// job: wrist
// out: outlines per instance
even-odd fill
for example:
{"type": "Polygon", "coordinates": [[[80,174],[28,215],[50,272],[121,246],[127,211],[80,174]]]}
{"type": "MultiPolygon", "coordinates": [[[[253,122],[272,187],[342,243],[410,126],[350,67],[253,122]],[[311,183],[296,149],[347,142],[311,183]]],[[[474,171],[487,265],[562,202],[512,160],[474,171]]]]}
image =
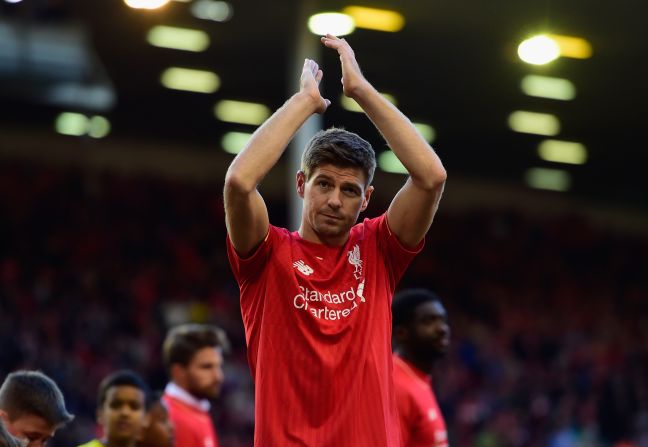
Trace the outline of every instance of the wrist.
{"type": "Polygon", "coordinates": [[[309,94],[303,91],[299,91],[292,96],[290,100],[293,101],[303,107],[311,113],[316,113],[322,98],[316,98],[309,94]]]}
{"type": "Polygon", "coordinates": [[[372,85],[364,79],[363,80],[354,84],[344,91],[345,95],[352,99],[356,100],[361,99],[369,95],[373,92],[376,92],[372,85]]]}

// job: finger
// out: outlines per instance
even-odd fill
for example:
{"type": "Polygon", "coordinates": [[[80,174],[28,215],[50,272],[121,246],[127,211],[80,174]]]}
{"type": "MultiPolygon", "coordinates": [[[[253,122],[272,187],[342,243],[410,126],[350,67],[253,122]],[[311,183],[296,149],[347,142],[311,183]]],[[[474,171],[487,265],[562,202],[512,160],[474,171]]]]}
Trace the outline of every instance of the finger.
{"type": "Polygon", "coordinates": [[[327,36],[321,37],[321,42],[326,46],[330,48],[338,48],[341,42],[341,40],[334,36],[330,34],[325,35],[327,36]]]}
{"type": "Polygon", "coordinates": [[[318,70],[315,76],[315,79],[318,84],[319,84],[323,77],[323,72],[322,70],[318,70]]]}
{"type": "Polygon", "coordinates": [[[330,106],[331,102],[330,100],[326,99],[324,99],[327,109],[330,106]]]}
{"type": "Polygon", "coordinates": [[[311,67],[311,72],[315,77],[319,70],[319,68],[318,64],[314,61],[310,61],[312,62],[311,67]]]}

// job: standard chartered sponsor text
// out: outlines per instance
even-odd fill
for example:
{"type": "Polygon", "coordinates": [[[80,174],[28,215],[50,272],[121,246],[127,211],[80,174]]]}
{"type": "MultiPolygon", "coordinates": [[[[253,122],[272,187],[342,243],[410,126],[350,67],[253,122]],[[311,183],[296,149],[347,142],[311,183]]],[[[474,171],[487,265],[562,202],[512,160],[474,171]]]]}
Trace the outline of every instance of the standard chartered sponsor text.
{"type": "Polygon", "coordinates": [[[293,298],[293,304],[296,309],[302,310],[308,312],[316,318],[327,320],[337,320],[349,317],[354,310],[358,308],[358,303],[357,299],[359,296],[352,286],[347,290],[332,293],[331,291],[321,292],[317,290],[312,290],[303,286],[299,286],[300,292],[293,298]],[[325,303],[322,307],[318,306],[313,306],[313,303],[325,303]],[[328,304],[337,305],[329,308],[328,304]]]}

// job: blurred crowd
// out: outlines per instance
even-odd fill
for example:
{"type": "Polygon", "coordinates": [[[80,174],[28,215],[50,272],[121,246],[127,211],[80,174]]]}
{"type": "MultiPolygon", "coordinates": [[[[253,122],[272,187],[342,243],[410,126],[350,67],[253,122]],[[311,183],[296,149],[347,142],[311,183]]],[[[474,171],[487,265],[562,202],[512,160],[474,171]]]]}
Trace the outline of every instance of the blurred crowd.
{"type": "MultiPolygon", "coordinates": [[[[221,185],[194,185],[158,179],[17,164],[0,164],[0,379],[16,368],[41,369],[58,383],[76,420],[53,439],[53,447],[76,445],[96,435],[95,413],[97,384],[105,376],[118,368],[131,368],[144,375],[153,389],[162,389],[168,378],[161,361],[161,344],[168,327],[188,321],[216,323],[226,331],[233,348],[225,363],[226,382],[213,414],[222,447],[252,446],[254,390],[247,364],[237,288],[226,258],[221,185]]],[[[437,291],[449,311],[453,349],[434,374],[435,389],[448,425],[451,445],[487,447],[510,446],[648,446],[648,240],[599,229],[579,216],[532,218],[511,210],[445,213],[442,205],[422,254],[415,260],[400,286],[424,286],[437,291]]],[[[285,225],[285,203],[269,203],[272,223],[285,225]]],[[[387,204],[371,204],[369,216],[382,211],[387,204]]]]}

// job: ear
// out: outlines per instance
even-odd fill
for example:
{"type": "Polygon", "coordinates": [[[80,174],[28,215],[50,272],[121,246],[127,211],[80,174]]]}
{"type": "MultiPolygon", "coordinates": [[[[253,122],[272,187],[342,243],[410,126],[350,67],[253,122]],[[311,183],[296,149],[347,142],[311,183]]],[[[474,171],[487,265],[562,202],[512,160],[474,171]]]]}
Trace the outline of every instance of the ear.
{"type": "Polygon", "coordinates": [[[360,212],[365,211],[368,206],[370,199],[371,195],[374,191],[374,187],[372,186],[368,186],[365,190],[363,200],[363,201],[360,212]]]}
{"type": "Polygon", "coordinates": [[[6,427],[7,424],[8,426],[9,421],[9,417],[7,412],[3,410],[0,410],[0,418],[6,427]]]}
{"type": "Polygon", "coordinates": [[[100,407],[96,409],[96,420],[100,426],[105,427],[104,414],[102,407],[100,407]]]}
{"type": "Polygon", "coordinates": [[[303,199],[304,197],[306,180],[306,176],[303,170],[298,170],[296,176],[296,187],[298,195],[303,199]]]}
{"type": "Polygon", "coordinates": [[[186,370],[181,364],[175,363],[170,366],[170,376],[173,381],[177,384],[182,387],[185,385],[186,377],[186,370]]]}

